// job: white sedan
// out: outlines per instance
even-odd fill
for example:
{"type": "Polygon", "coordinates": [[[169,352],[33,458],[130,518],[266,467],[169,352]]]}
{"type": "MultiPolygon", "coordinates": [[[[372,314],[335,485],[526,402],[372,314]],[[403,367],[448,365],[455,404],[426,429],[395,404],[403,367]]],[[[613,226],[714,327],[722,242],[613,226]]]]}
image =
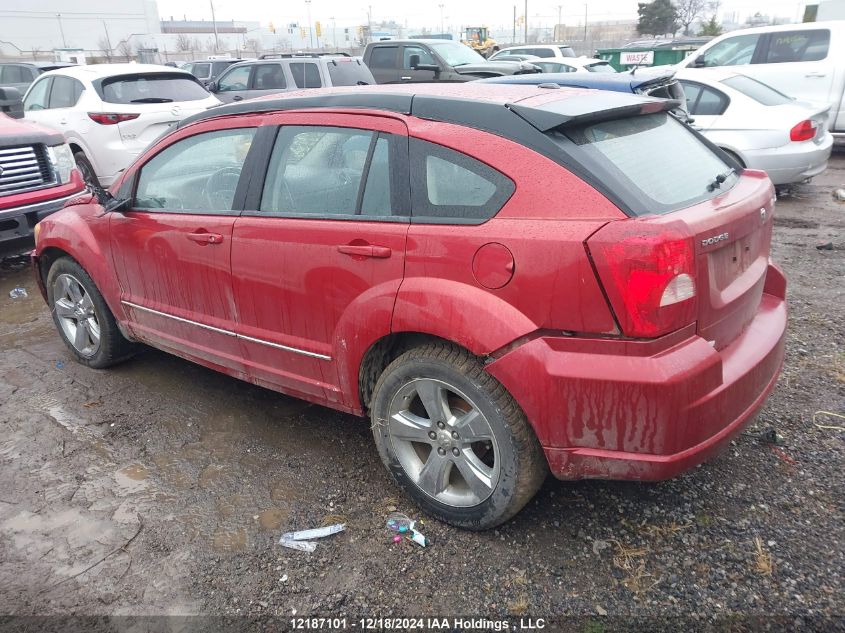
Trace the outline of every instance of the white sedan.
{"type": "Polygon", "coordinates": [[[552,60],[546,59],[531,59],[527,61],[533,65],[540,67],[544,73],[566,73],[570,72],[613,73],[617,72],[608,62],[600,59],[581,57],[576,58],[557,58],[552,60]]]}
{"type": "Polygon", "coordinates": [[[787,185],[806,181],[824,171],[832,150],[833,138],[828,131],[829,105],[799,102],[763,83],[728,68],[681,69],[674,75],[684,89],[688,110],[694,121],[693,126],[712,142],[732,156],[742,167],[765,170],[775,185],[787,185]]]}
{"type": "Polygon", "coordinates": [[[214,96],[210,95],[196,78],[188,72],[165,66],[137,64],[104,64],[64,68],[43,74],[28,89],[24,97],[25,117],[65,134],[77,164],[87,182],[109,186],[126,167],[154,140],[170,126],[184,118],[220,103],[214,96]]]}

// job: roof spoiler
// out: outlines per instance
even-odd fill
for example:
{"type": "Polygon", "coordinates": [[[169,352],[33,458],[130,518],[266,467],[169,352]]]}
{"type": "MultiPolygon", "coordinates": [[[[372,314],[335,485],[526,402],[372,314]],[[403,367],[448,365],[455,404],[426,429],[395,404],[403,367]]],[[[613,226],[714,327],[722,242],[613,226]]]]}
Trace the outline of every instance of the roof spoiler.
{"type": "Polygon", "coordinates": [[[582,98],[568,98],[544,104],[540,107],[533,107],[507,103],[506,107],[537,129],[544,133],[557,128],[568,127],[673,110],[682,104],[677,100],[645,98],[618,93],[606,92],[608,96],[613,95],[602,104],[592,95],[582,98]]]}

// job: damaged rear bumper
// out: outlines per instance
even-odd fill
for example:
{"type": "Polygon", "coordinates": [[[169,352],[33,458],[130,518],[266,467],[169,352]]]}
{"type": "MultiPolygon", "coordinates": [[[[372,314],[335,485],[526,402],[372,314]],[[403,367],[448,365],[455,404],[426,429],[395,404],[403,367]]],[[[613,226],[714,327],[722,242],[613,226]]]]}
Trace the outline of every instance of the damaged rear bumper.
{"type": "Polygon", "coordinates": [[[728,443],[756,414],[775,385],[783,362],[787,314],[784,275],[770,264],[763,296],[756,315],[740,336],[725,348],[717,351],[690,328],[653,341],[630,341],[549,337],[537,338],[493,361],[486,369],[514,395],[535,429],[553,474],[560,479],[598,478],[640,480],[668,479],[710,458],[728,443]]]}

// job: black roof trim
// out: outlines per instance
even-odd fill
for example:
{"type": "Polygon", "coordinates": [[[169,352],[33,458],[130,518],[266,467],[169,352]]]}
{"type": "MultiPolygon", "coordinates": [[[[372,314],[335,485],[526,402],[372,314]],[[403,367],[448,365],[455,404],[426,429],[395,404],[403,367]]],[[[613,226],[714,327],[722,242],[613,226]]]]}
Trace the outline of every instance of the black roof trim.
{"type": "Polygon", "coordinates": [[[596,91],[601,93],[602,100],[598,103],[594,94],[588,99],[576,97],[549,103],[539,107],[522,106],[517,103],[505,105],[511,110],[541,132],[547,132],[556,128],[597,122],[671,110],[681,105],[679,101],[650,98],[629,94],[606,91],[596,91]]]}
{"type": "Polygon", "coordinates": [[[212,107],[205,111],[184,119],[178,124],[177,129],[204,119],[240,114],[258,114],[276,111],[334,107],[384,110],[406,115],[411,114],[412,94],[371,93],[349,93],[308,97],[282,98],[263,101],[247,101],[212,107]]]}

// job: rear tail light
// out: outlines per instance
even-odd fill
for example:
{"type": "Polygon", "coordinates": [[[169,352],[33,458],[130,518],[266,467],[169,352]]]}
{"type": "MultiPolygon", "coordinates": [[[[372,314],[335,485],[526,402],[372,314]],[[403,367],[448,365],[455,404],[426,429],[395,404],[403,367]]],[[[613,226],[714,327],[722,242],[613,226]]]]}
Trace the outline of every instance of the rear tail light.
{"type": "Polygon", "coordinates": [[[630,220],[610,223],[588,240],[587,246],[600,280],[624,334],[633,337],[655,337],[674,331],[694,322],[697,312],[695,257],[693,239],[679,223],[664,226],[630,220]]]}
{"type": "Polygon", "coordinates": [[[813,139],[816,135],[817,125],[815,121],[811,120],[806,120],[799,123],[792,128],[790,132],[790,141],[804,141],[813,139]]]}
{"type": "Polygon", "coordinates": [[[92,120],[99,124],[106,125],[113,125],[118,123],[136,119],[141,115],[138,113],[99,113],[89,112],[88,115],[92,120]]]}

